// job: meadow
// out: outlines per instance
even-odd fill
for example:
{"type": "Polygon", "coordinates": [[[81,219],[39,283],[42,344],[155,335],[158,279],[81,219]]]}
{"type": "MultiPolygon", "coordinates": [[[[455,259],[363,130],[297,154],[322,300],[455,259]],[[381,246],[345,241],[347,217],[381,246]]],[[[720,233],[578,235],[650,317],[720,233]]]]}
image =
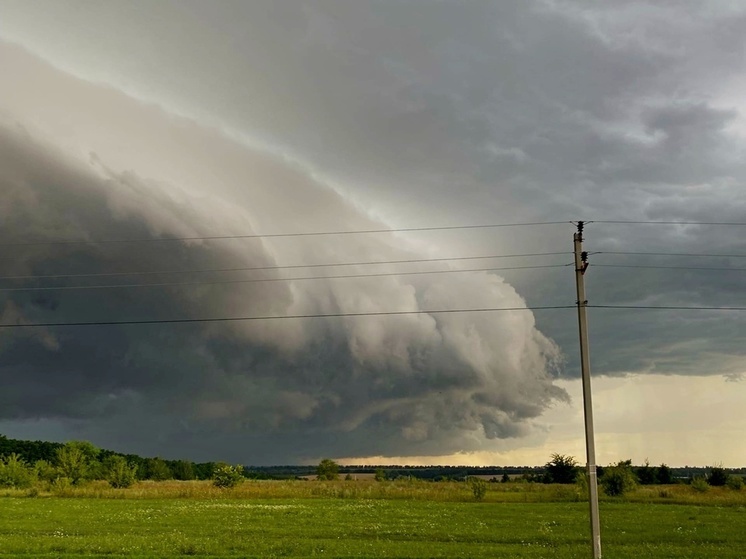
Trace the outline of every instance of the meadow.
{"type": "MultiPolygon", "coordinates": [[[[209,482],[140,482],[127,489],[114,489],[102,482],[92,482],[82,487],[58,488],[51,492],[32,490],[4,490],[0,495],[0,557],[335,557],[339,558],[434,557],[576,558],[589,556],[587,504],[579,486],[510,483],[489,485],[485,499],[476,502],[466,483],[405,481],[357,481],[249,481],[231,489],[218,489],[209,482]]],[[[746,492],[717,487],[701,493],[686,485],[640,487],[623,498],[603,497],[601,506],[604,558],[743,558],[746,547],[746,492]]]]}

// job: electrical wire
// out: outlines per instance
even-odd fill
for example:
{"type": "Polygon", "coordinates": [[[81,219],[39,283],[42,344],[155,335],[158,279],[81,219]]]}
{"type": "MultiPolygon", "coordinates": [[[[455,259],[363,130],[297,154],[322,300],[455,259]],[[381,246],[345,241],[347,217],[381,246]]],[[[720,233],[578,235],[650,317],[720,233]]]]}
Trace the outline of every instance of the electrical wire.
{"type": "Polygon", "coordinates": [[[703,310],[726,311],[746,311],[746,307],[732,306],[725,307],[703,306],[676,306],[678,305],[662,306],[634,305],[589,305],[585,308],[612,309],[648,310],[703,310]]]}
{"type": "Polygon", "coordinates": [[[489,259],[548,256],[572,254],[565,250],[564,252],[554,252],[500,255],[486,255],[472,256],[394,260],[307,264],[245,267],[181,270],[142,271],[77,274],[31,275],[0,276],[0,280],[39,279],[62,279],[94,277],[116,277],[140,275],[183,274],[200,273],[277,270],[290,269],[374,265],[455,261],[489,259]]]}
{"type": "Polygon", "coordinates": [[[122,239],[82,240],[30,241],[10,242],[0,243],[0,247],[55,245],[81,245],[168,242],[213,240],[275,238],[369,234],[438,231],[480,229],[514,227],[521,227],[566,224],[572,223],[569,221],[550,221],[546,222],[532,222],[449,226],[356,230],[328,231],[285,233],[253,234],[239,235],[222,235],[179,237],[155,238],[122,239]]]}
{"type": "Polygon", "coordinates": [[[591,265],[594,267],[623,268],[650,269],[661,269],[684,270],[716,271],[746,271],[746,268],[713,267],[701,267],[679,266],[668,266],[646,265],[633,265],[611,264],[599,264],[595,263],[591,265]]]}
{"type": "Polygon", "coordinates": [[[360,312],[338,313],[328,313],[293,315],[201,318],[167,319],[137,320],[102,321],[60,322],[0,324],[0,329],[32,328],[41,327],[74,327],[97,326],[138,325],[189,323],[224,322],[255,321],[297,319],[391,316],[434,314],[476,313],[510,311],[534,311],[564,309],[575,309],[576,305],[561,305],[557,306],[515,307],[491,308],[455,309],[441,309],[405,311],[360,312]]]}
{"type": "Polygon", "coordinates": [[[605,251],[597,251],[589,252],[589,254],[594,254],[626,255],[647,256],[664,256],[687,257],[709,257],[732,258],[746,258],[746,255],[742,254],[717,254],[695,253],[678,253],[656,252],[641,252],[619,251],[605,251]]]}
{"type": "Polygon", "coordinates": [[[203,281],[179,282],[162,282],[158,283],[93,285],[83,286],[43,286],[0,288],[0,292],[52,291],[89,290],[178,286],[234,284],[315,280],[363,278],[452,273],[487,272],[493,271],[550,268],[568,267],[574,265],[572,262],[567,264],[503,267],[460,270],[445,270],[375,273],[369,274],[352,274],[329,276],[322,276],[279,278],[261,278],[203,281]]]}
{"type": "Polygon", "coordinates": [[[595,220],[591,221],[584,221],[585,224],[593,223],[608,224],[628,224],[651,225],[691,225],[724,226],[746,226],[746,223],[742,222],[710,222],[688,221],[661,221],[615,220],[595,220]]]}

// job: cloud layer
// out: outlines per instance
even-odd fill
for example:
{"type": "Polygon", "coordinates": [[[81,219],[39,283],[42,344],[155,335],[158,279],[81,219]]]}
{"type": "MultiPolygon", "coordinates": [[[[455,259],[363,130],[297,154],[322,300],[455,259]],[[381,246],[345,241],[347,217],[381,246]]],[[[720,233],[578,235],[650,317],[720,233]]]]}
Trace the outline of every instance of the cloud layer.
{"type": "MultiPolygon", "coordinates": [[[[732,2],[596,3],[550,0],[514,3],[356,2],[317,0],[298,6],[275,2],[131,2],[94,4],[70,1],[7,3],[0,35],[54,63],[54,69],[16,45],[2,44],[0,59],[7,80],[0,109],[6,122],[5,145],[14,154],[6,168],[20,181],[7,202],[5,234],[86,238],[298,231],[533,221],[597,220],[585,229],[592,262],[587,281],[589,303],[652,306],[741,306],[745,247],[741,228],[702,225],[656,226],[602,223],[613,220],[652,221],[746,222],[746,108],[743,103],[746,9],[732,2]],[[55,169],[32,181],[36,158],[55,169]],[[75,177],[53,190],[45,182],[57,176],[75,177]]],[[[161,423],[164,435],[203,428],[216,449],[240,446],[247,432],[291,433],[251,442],[276,457],[305,455],[300,447],[342,449],[348,455],[405,451],[441,454],[451,449],[480,448],[487,436],[517,436],[557,396],[546,372],[560,353],[537,329],[556,342],[566,360],[560,374],[572,378],[579,374],[573,312],[522,314],[406,317],[173,328],[168,341],[186,348],[185,384],[206,401],[159,395],[165,412],[143,418],[142,431],[161,423]],[[198,379],[209,369],[226,381],[210,393],[198,379]],[[237,371],[249,369],[254,380],[240,390],[237,371]],[[246,417],[245,426],[227,428],[228,417],[246,417]],[[251,392],[242,404],[230,397],[251,392]]],[[[504,272],[508,283],[493,275],[387,278],[171,288],[148,292],[37,294],[5,294],[8,320],[36,318],[51,312],[111,312],[163,316],[213,312],[304,313],[473,306],[558,305],[575,303],[570,269],[504,272]]],[[[110,270],[126,261],[144,268],[293,264],[455,255],[569,251],[573,227],[565,226],[424,235],[174,244],[167,254],[154,246],[59,249],[29,248],[14,266],[110,270]]],[[[743,313],[597,310],[591,310],[591,361],[596,374],[738,375],[743,372],[743,313]]],[[[170,368],[158,348],[165,333],[135,334],[124,328],[119,353],[129,356],[120,371],[170,368]],[[127,352],[133,335],[151,349],[127,352]]],[[[18,364],[33,346],[63,353],[70,342],[58,331],[27,335],[14,360],[18,364]]],[[[520,260],[522,264],[566,263],[567,257],[520,260]]],[[[81,402],[104,404],[95,394],[82,391],[81,402]]],[[[126,396],[143,399],[145,379],[126,396]]],[[[115,436],[141,444],[124,428],[115,436]]]]}
{"type": "MultiPolygon", "coordinates": [[[[558,348],[537,330],[530,312],[394,316],[145,326],[54,327],[2,331],[3,420],[20,421],[51,419],[64,422],[81,434],[133,447],[205,458],[217,456],[252,462],[296,461],[322,455],[428,453],[482,448],[488,439],[517,437],[530,431],[530,422],[555,400],[567,399],[564,391],[553,386],[552,372],[560,357],[558,348]]],[[[209,166],[216,178],[214,191],[200,191],[190,182],[178,186],[107,166],[105,155],[126,131],[107,128],[101,137],[87,131],[82,111],[72,144],[88,141],[102,151],[82,159],[35,138],[19,124],[2,128],[3,238],[13,244],[8,276],[94,274],[98,277],[4,281],[2,323],[53,322],[292,315],[490,307],[524,307],[524,300],[499,277],[487,273],[234,283],[208,283],[318,275],[314,269],[210,274],[166,274],[108,278],[104,273],[286,266],[401,259],[423,256],[393,235],[101,244],[96,240],[147,239],[252,233],[257,222],[263,231],[319,230],[331,221],[339,230],[384,228],[291,162],[235,144],[232,140],[121,96],[60,76],[39,66],[39,77],[73,89],[76,98],[116,107],[116,119],[147,122],[148,138],[130,138],[144,143],[143,167],[147,167],[149,152],[170,153],[174,142],[166,132],[177,133],[182,153],[167,165],[209,166]],[[207,282],[199,285],[98,289],[101,284],[207,282]],[[12,291],[21,287],[82,286],[89,289],[12,291]],[[197,163],[189,163],[190,145],[209,146],[197,163]]],[[[47,136],[53,139],[61,122],[76,109],[72,102],[47,119],[47,136]]],[[[392,271],[390,266],[344,266],[345,274],[392,271]]],[[[13,114],[22,117],[27,96],[20,96],[13,114]]],[[[8,47],[5,56],[28,56],[8,47]]],[[[91,122],[100,117],[88,109],[91,122]]]]}

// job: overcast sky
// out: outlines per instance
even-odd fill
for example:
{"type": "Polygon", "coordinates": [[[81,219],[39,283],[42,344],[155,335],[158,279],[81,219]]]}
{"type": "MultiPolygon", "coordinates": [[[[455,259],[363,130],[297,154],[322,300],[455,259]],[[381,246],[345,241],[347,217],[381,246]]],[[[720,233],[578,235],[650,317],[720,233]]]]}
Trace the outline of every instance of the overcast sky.
{"type": "MultiPolygon", "coordinates": [[[[587,220],[585,248],[592,253],[586,279],[589,305],[745,307],[746,225],[746,197],[746,7],[740,2],[402,1],[113,2],[0,0],[0,238],[0,324],[29,324],[397,312],[405,315],[70,327],[0,329],[0,433],[22,438],[87,439],[103,447],[149,455],[258,464],[312,462],[326,456],[353,462],[541,464],[555,451],[584,458],[575,309],[530,309],[575,304],[571,221],[587,220]],[[244,238],[158,242],[162,239],[544,222],[548,225],[341,235],[244,238]],[[543,255],[401,264],[390,261],[537,254],[543,255]],[[518,310],[443,314],[426,311],[487,308],[518,310]],[[299,279],[324,275],[367,275],[361,278],[299,279]]],[[[743,414],[746,314],[739,310],[589,309],[599,461],[746,465],[743,414]]]]}

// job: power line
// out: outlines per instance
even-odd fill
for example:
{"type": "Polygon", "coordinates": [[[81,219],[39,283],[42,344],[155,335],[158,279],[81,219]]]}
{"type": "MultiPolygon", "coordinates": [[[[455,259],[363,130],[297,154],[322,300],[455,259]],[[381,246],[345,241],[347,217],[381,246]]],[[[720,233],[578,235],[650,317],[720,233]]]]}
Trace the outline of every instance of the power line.
{"type": "Polygon", "coordinates": [[[675,306],[677,305],[663,306],[635,305],[587,305],[591,308],[608,309],[620,309],[643,310],[705,310],[728,311],[746,311],[746,307],[739,307],[733,306],[725,307],[703,306],[675,306]]]}
{"type": "Polygon", "coordinates": [[[634,265],[612,264],[594,264],[594,267],[626,268],[651,269],[661,269],[684,270],[718,271],[746,271],[746,268],[713,267],[702,267],[680,266],[668,266],[646,265],[634,265]]]}
{"type": "Polygon", "coordinates": [[[659,221],[615,220],[595,220],[591,221],[585,221],[586,224],[592,223],[609,224],[630,224],[653,225],[696,225],[719,226],[746,226],[746,223],[740,222],[710,222],[688,221],[659,221]]]}
{"type": "Polygon", "coordinates": [[[591,254],[629,255],[650,256],[665,256],[688,257],[709,257],[732,258],[746,258],[746,255],[742,254],[728,254],[694,253],[680,253],[658,252],[642,252],[620,251],[597,251],[589,253],[591,254]]]}
{"type": "Polygon", "coordinates": [[[487,268],[460,270],[445,270],[377,273],[367,274],[353,274],[329,276],[322,276],[279,278],[261,278],[226,280],[180,282],[141,283],[79,286],[43,286],[0,288],[0,292],[47,291],[92,290],[131,288],[203,285],[236,284],[314,280],[364,278],[394,276],[417,275],[452,273],[485,272],[507,270],[533,269],[548,268],[555,268],[571,266],[571,264],[564,264],[505,267],[487,268]]]}
{"type": "Polygon", "coordinates": [[[346,235],[415,232],[460,230],[553,225],[572,223],[569,221],[550,221],[546,222],[534,222],[448,226],[397,228],[387,229],[350,230],[305,232],[234,235],[224,235],[154,238],[124,239],[83,240],[29,241],[0,243],[0,247],[52,245],[75,245],[108,244],[142,243],[213,240],[275,238],[346,235]]]}
{"type": "Polygon", "coordinates": [[[164,324],[220,322],[257,321],[297,319],[335,318],[346,317],[365,317],[434,314],[443,314],[496,312],[507,311],[531,311],[565,309],[575,309],[576,305],[562,305],[558,306],[516,307],[490,308],[456,309],[443,309],[404,311],[361,312],[339,313],[328,313],[293,315],[267,316],[230,317],[137,320],[103,321],[60,322],[12,324],[0,324],[0,328],[7,328],[11,329],[20,328],[51,327],[73,327],[164,324]]]}
{"type": "Polygon", "coordinates": [[[77,274],[29,275],[1,276],[0,280],[39,279],[60,279],[94,277],[116,277],[140,275],[180,274],[249,271],[261,271],[291,269],[354,266],[436,262],[507,258],[565,255],[571,253],[565,252],[554,252],[500,255],[487,255],[455,257],[408,259],[381,261],[371,261],[328,263],[243,267],[202,269],[117,272],[77,274]]]}

